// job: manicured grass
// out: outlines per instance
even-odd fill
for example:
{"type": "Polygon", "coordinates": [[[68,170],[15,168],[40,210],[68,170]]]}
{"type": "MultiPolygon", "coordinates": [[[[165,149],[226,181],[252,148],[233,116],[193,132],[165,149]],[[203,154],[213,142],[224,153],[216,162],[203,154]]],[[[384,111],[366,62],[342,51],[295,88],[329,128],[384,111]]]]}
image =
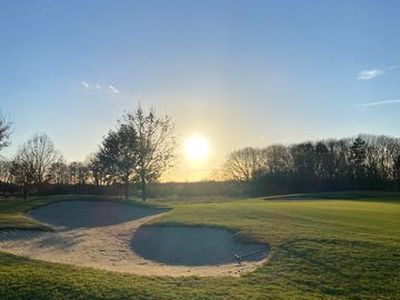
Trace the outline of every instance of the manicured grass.
{"type": "MultiPolygon", "coordinates": [[[[354,194],[354,201],[348,193],[341,195],[344,199],[335,199],[341,196],[334,194],[318,195],[319,199],[312,195],[298,195],[292,200],[251,199],[228,202],[187,204],[175,204],[173,210],[157,221],[157,224],[179,224],[220,226],[236,230],[244,237],[270,243],[272,250],[269,262],[254,272],[238,278],[195,278],[141,277],[29,260],[6,254],[0,254],[0,299],[188,299],[400,299],[400,202],[397,194],[354,194]]],[[[42,205],[51,201],[59,201],[60,197],[35,198],[28,203],[18,204],[0,202],[0,218],[5,215],[7,227],[30,227],[29,223],[24,225],[22,212],[36,205],[42,205]]]]}

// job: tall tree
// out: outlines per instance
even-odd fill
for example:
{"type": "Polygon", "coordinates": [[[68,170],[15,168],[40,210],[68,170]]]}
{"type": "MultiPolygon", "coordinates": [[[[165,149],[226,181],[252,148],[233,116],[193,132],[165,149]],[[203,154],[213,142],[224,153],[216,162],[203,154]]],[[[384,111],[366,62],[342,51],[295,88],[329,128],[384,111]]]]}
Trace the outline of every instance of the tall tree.
{"type": "Polygon", "coordinates": [[[248,147],[242,149],[236,150],[230,153],[226,162],[224,166],[225,173],[228,179],[240,182],[249,182],[253,180],[264,172],[266,168],[267,162],[267,155],[265,151],[261,149],[248,147]]]}
{"type": "Polygon", "coordinates": [[[388,148],[389,150],[390,156],[389,161],[390,159],[390,163],[389,165],[391,166],[392,174],[394,180],[397,184],[398,189],[400,192],[400,140],[398,139],[392,139],[390,144],[388,148]]]}
{"type": "Polygon", "coordinates": [[[293,161],[294,173],[297,177],[296,183],[298,184],[299,188],[306,189],[310,188],[314,183],[315,179],[315,175],[316,155],[313,144],[309,142],[303,143],[290,146],[290,150],[292,157],[293,161]]]}
{"type": "Polygon", "coordinates": [[[11,181],[11,177],[10,170],[11,162],[7,160],[0,160],[0,184],[3,183],[10,183],[11,181]]]}
{"type": "Polygon", "coordinates": [[[400,192],[400,153],[394,157],[394,159],[393,170],[395,179],[397,183],[398,189],[400,192]]]}
{"type": "Polygon", "coordinates": [[[102,163],[99,152],[95,153],[90,155],[92,156],[89,159],[88,168],[93,182],[96,186],[105,185],[109,184],[109,183],[106,166],[102,163]]]}
{"type": "Polygon", "coordinates": [[[84,185],[88,182],[90,175],[90,171],[88,166],[84,163],[76,161],[72,161],[67,167],[67,174],[69,184],[76,185],[84,185]]]}
{"type": "Polygon", "coordinates": [[[264,150],[266,156],[265,159],[265,167],[268,174],[278,175],[279,174],[281,175],[290,173],[293,168],[293,162],[288,147],[281,145],[271,145],[264,150]]]}
{"type": "Polygon", "coordinates": [[[360,185],[361,182],[364,178],[366,174],[366,143],[361,136],[358,136],[354,141],[350,148],[350,160],[351,164],[350,169],[351,175],[353,180],[357,181],[360,185]]]}
{"type": "Polygon", "coordinates": [[[140,182],[142,191],[142,199],[144,202],[147,198],[147,184],[158,180],[165,171],[173,166],[175,159],[176,140],[175,135],[175,127],[170,116],[165,115],[161,116],[157,115],[155,108],[151,108],[148,112],[144,111],[140,105],[135,111],[126,113],[121,121],[122,124],[134,129],[137,135],[137,143],[136,156],[137,162],[135,170],[140,182]]]}
{"type": "Polygon", "coordinates": [[[31,187],[37,187],[43,184],[49,177],[51,166],[57,161],[61,160],[61,156],[58,151],[56,151],[50,138],[46,134],[36,135],[31,138],[20,147],[12,163],[12,174],[15,178],[18,184],[22,185],[24,189],[24,198],[27,198],[28,189],[31,187]]]}
{"type": "Polygon", "coordinates": [[[58,185],[63,185],[68,183],[68,168],[66,164],[62,159],[51,164],[48,172],[47,179],[50,183],[58,185]]]}
{"type": "Polygon", "coordinates": [[[135,180],[137,176],[135,172],[138,164],[138,159],[139,155],[138,150],[138,137],[134,126],[130,123],[120,123],[118,129],[114,131],[110,131],[106,137],[104,138],[98,154],[99,161],[108,172],[119,181],[124,183],[125,189],[125,198],[128,198],[129,190],[129,183],[135,180]]]}

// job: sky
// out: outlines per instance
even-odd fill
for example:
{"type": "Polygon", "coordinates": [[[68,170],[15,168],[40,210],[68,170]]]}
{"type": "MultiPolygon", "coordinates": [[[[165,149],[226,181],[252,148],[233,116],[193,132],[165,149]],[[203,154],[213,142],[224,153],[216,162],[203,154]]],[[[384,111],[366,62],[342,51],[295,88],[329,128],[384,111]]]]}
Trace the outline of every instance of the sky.
{"type": "Polygon", "coordinates": [[[67,160],[85,160],[90,153],[95,152],[103,136],[113,127],[125,111],[133,110],[140,102],[143,107],[155,106],[160,114],[168,114],[175,120],[178,139],[181,146],[191,135],[201,135],[209,141],[210,154],[202,161],[192,162],[181,156],[176,167],[166,175],[167,180],[194,181],[208,178],[221,164],[230,151],[246,146],[262,147],[276,143],[288,144],[308,140],[354,136],[359,133],[383,134],[400,137],[400,2],[387,0],[333,1],[328,0],[280,1],[191,0],[95,1],[21,1],[3,1],[0,8],[0,111],[14,123],[12,145],[1,152],[3,156],[11,158],[21,143],[36,133],[47,133],[67,160]]]}

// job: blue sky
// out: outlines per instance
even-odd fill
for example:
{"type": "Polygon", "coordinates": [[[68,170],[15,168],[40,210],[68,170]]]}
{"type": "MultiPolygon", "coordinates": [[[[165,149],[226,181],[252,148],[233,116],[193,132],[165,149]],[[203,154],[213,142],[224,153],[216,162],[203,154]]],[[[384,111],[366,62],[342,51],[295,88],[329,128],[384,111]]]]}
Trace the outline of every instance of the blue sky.
{"type": "Polygon", "coordinates": [[[262,146],[274,143],[287,143],[320,138],[351,136],[361,132],[400,136],[400,17],[400,1],[155,1],[10,1],[2,3],[0,11],[0,110],[15,123],[12,146],[1,153],[10,158],[21,142],[36,132],[46,132],[68,160],[82,160],[97,147],[102,136],[113,126],[124,111],[132,109],[140,102],[145,106],[155,105],[160,112],[172,115],[176,122],[178,135],[182,143],[190,134],[198,133],[208,137],[212,149],[208,164],[192,166],[181,161],[176,173],[181,180],[203,177],[220,163],[229,151],[247,145],[262,146]]]}

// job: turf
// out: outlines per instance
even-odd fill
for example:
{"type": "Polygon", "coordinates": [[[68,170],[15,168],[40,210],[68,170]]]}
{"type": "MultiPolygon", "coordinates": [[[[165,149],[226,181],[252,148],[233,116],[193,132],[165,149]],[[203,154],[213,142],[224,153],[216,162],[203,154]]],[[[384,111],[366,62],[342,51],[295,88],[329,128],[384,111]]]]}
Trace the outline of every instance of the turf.
{"type": "MultiPolygon", "coordinates": [[[[392,194],[354,194],[298,195],[291,197],[240,200],[212,203],[173,204],[173,209],[157,221],[157,225],[209,225],[237,230],[243,238],[271,244],[271,254],[268,263],[254,272],[237,278],[230,277],[218,278],[196,278],[142,277],[35,261],[0,253],[0,299],[400,299],[400,196],[392,194]]],[[[32,207],[59,200],[63,197],[35,198],[29,202],[0,201],[0,227],[41,227],[36,222],[25,219],[22,213],[32,207]]]]}

